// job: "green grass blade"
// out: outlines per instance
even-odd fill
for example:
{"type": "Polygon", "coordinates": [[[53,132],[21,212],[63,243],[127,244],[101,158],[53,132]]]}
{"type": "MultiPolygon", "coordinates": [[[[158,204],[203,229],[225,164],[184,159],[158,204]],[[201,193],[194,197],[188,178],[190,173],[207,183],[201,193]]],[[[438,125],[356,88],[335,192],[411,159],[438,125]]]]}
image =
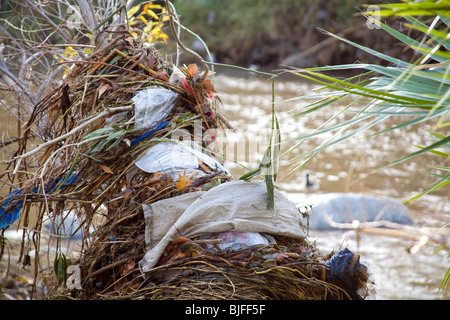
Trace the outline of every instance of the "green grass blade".
{"type": "Polygon", "coordinates": [[[406,156],[392,162],[378,169],[374,170],[374,172],[375,172],[388,167],[393,166],[402,162],[409,160],[414,157],[418,156],[426,152],[428,152],[450,142],[450,136],[448,136],[418,151],[412,153],[406,156]]]}
{"type": "Polygon", "coordinates": [[[261,171],[261,169],[259,168],[256,169],[251,171],[243,175],[238,179],[241,180],[249,180],[255,177],[260,175],[261,171]]]}
{"type": "MultiPolygon", "coordinates": [[[[441,156],[446,157],[450,156],[448,154],[437,150],[431,150],[428,152],[441,156]]],[[[414,144],[412,145],[418,148],[423,149],[424,147],[417,145],[414,144]]]]}
{"type": "Polygon", "coordinates": [[[305,70],[300,70],[311,75],[312,76],[307,76],[302,74],[296,73],[301,76],[302,76],[331,88],[347,92],[351,94],[355,94],[369,98],[380,100],[387,102],[391,102],[396,103],[403,104],[407,103],[417,105],[427,104],[428,101],[423,99],[411,98],[407,96],[401,96],[379,90],[370,89],[366,86],[362,86],[343,80],[323,74],[309,71],[305,70]],[[333,83],[328,83],[312,77],[313,76],[332,82],[333,83]]]}
{"type": "Polygon", "coordinates": [[[378,6],[383,9],[377,12],[381,17],[398,16],[425,16],[441,14],[445,16],[449,16],[450,12],[450,4],[446,1],[441,1],[437,2],[433,1],[426,1],[414,2],[410,1],[406,3],[378,4],[378,6]]]}
{"type": "Polygon", "coordinates": [[[424,191],[409,199],[403,202],[403,203],[412,202],[423,196],[436,190],[450,183],[450,174],[448,174],[432,185],[424,191]]]}
{"type": "MultiPolygon", "coordinates": [[[[318,105],[314,107],[308,109],[299,113],[294,114],[292,117],[298,117],[303,116],[310,113],[315,112],[316,112],[321,109],[330,105],[340,99],[336,99],[338,98],[330,99],[326,98],[319,101],[318,102],[318,103],[323,101],[325,100],[325,102],[318,105]]],[[[313,105],[318,104],[316,103],[313,104],[308,106],[309,107],[313,105]]]]}
{"type": "Polygon", "coordinates": [[[395,58],[377,51],[354,42],[339,36],[326,31],[322,30],[324,33],[335,38],[347,43],[368,53],[375,56],[399,66],[406,67],[412,66],[411,65],[411,64],[402,60],[395,58]]]}

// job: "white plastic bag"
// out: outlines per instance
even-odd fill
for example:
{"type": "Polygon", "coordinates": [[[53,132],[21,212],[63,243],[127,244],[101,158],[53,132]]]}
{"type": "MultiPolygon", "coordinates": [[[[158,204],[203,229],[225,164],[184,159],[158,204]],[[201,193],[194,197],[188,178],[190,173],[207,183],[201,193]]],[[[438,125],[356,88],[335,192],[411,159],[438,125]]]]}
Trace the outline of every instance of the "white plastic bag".
{"type": "Polygon", "coordinates": [[[214,238],[222,240],[222,243],[217,244],[222,250],[227,249],[232,249],[236,250],[256,245],[269,245],[269,240],[258,232],[242,232],[224,231],[226,232],[221,232],[215,235],[214,238]]]}
{"type": "Polygon", "coordinates": [[[274,237],[268,234],[256,232],[247,232],[227,231],[216,233],[210,233],[202,235],[197,239],[216,239],[222,241],[213,245],[211,244],[205,245],[211,250],[217,249],[218,246],[222,250],[232,249],[233,250],[245,249],[246,248],[257,245],[261,245],[265,246],[271,243],[276,243],[274,237]]]}
{"type": "Polygon", "coordinates": [[[175,86],[180,86],[184,78],[185,80],[185,75],[182,73],[180,69],[175,66],[173,67],[173,71],[169,79],[169,83],[170,83],[175,86]]]}
{"type": "Polygon", "coordinates": [[[135,125],[136,129],[144,129],[152,127],[157,123],[165,119],[172,109],[178,96],[178,94],[170,90],[156,87],[152,87],[141,91],[132,99],[135,104],[135,125]]]}
{"type": "Polygon", "coordinates": [[[148,173],[159,172],[169,174],[176,182],[178,179],[178,175],[183,174],[186,170],[186,176],[189,176],[193,171],[198,171],[199,165],[199,160],[214,170],[221,170],[228,174],[228,172],[219,162],[207,155],[201,152],[200,148],[197,144],[190,140],[185,140],[176,142],[166,141],[160,142],[155,145],[139,158],[135,163],[140,169],[148,173]]]}

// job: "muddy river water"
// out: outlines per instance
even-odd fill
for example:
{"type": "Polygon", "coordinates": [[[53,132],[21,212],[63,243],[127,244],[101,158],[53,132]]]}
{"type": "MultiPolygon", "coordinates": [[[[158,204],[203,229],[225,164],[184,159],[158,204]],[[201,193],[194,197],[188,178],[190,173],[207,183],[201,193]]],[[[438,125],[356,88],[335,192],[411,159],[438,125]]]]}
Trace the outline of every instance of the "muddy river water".
{"type": "MultiPolygon", "coordinates": [[[[367,139],[356,137],[325,150],[317,155],[300,171],[291,170],[295,164],[295,156],[316,146],[326,138],[312,139],[281,159],[277,187],[300,207],[309,205],[308,199],[313,195],[340,192],[353,192],[389,196],[401,202],[415,195],[435,180],[429,173],[432,165],[444,165],[432,156],[423,156],[373,174],[368,173],[380,166],[417,150],[412,144],[427,145],[431,140],[424,127],[411,129],[407,134],[394,131],[384,135],[367,139]],[[316,188],[305,189],[305,173],[308,169],[316,188]]],[[[450,263],[447,250],[436,251],[442,244],[429,242],[413,255],[409,249],[416,244],[413,240],[366,234],[357,241],[353,230],[314,231],[310,230],[311,241],[316,241],[317,248],[327,253],[345,246],[361,255],[361,261],[367,264],[376,284],[373,299],[450,299],[450,292],[439,291],[439,286],[450,263]]],[[[254,169],[261,159],[267,144],[271,123],[271,109],[272,89],[270,80],[237,76],[233,74],[217,76],[214,83],[222,102],[221,111],[236,128],[235,132],[227,131],[226,144],[226,165],[236,179],[248,171],[241,165],[254,169]]],[[[280,125],[284,151],[293,144],[287,141],[315,130],[338,111],[338,106],[297,118],[291,116],[306,105],[305,101],[295,100],[276,104],[276,110],[280,125]]],[[[449,188],[423,197],[409,208],[415,227],[439,227],[450,222],[449,188]]],[[[311,93],[315,86],[295,79],[277,79],[275,83],[275,94],[278,101],[311,93]]],[[[13,132],[11,124],[16,125],[14,120],[0,105],[0,133],[13,132]]],[[[10,155],[7,147],[1,151],[1,159],[7,159],[10,155]]],[[[393,123],[385,123],[375,128],[379,130],[393,123]]]]}
{"type": "MultiPolygon", "coordinates": [[[[301,171],[291,171],[296,156],[315,147],[330,136],[308,140],[287,156],[281,157],[277,187],[300,207],[309,204],[308,199],[318,194],[349,192],[388,196],[401,202],[415,195],[432,182],[434,178],[428,173],[432,165],[442,165],[436,157],[426,156],[416,158],[411,161],[371,174],[372,170],[417,150],[412,144],[425,145],[430,143],[430,138],[424,128],[413,128],[407,133],[393,131],[388,134],[368,139],[357,137],[331,147],[318,154],[301,171]],[[317,187],[312,190],[305,188],[305,174],[307,170],[317,187]]],[[[368,265],[376,284],[376,299],[449,299],[450,293],[437,290],[450,263],[446,250],[435,252],[442,244],[428,243],[413,255],[408,251],[416,243],[411,240],[375,235],[363,234],[357,243],[354,231],[343,230],[329,231],[316,231],[310,230],[311,239],[316,241],[317,248],[326,252],[345,246],[361,255],[361,260],[368,265]]],[[[246,172],[235,160],[255,170],[265,150],[271,125],[272,84],[271,80],[223,76],[216,78],[215,85],[222,101],[222,111],[236,128],[236,133],[227,132],[225,152],[231,172],[237,177],[246,172]]],[[[289,140],[312,132],[338,112],[340,107],[334,107],[298,118],[291,117],[306,105],[307,101],[296,100],[289,102],[275,103],[283,144],[282,149],[287,149],[293,144],[289,140]]],[[[449,188],[421,198],[409,208],[415,227],[439,227],[450,221],[449,188]]],[[[294,79],[276,79],[275,84],[275,100],[280,101],[312,93],[316,86],[294,79]]],[[[389,122],[373,129],[379,130],[393,123],[389,122]]]]}

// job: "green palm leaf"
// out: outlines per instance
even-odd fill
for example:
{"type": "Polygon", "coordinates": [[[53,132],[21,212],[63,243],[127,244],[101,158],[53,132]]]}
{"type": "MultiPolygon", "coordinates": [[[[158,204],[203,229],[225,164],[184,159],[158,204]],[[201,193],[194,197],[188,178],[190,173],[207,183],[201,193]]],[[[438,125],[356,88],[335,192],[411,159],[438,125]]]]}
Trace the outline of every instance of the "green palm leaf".
{"type": "MultiPolygon", "coordinates": [[[[351,107],[341,112],[353,112],[356,116],[331,126],[323,127],[313,132],[291,140],[297,144],[290,150],[297,148],[307,139],[333,131],[333,137],[316,148],[304,152],[297,157],[298,166],[302,167],[306,161],[323,149],[366,131],[378,123],[392,116],[408,116],[408,119],[396,125],[365,136],[369,137],[423,123],[432,120],[436,121],[435,127],[440,128],[450,125],[446,120],[450,110],[450,54],[447,50],[450,46],[449,28],[450,24],[450,2],[423,1],[419,3],[381,4],[381,15],[403,15],[408,21],[407,25],[411,30],[420,31],[424,35],[420,41],[398,31],[381,22],[380,27],[412,49],[422,54],[414,63],[403,61],[325,31],[328,35],[387,61],[391,65],[387,66],[360,63],[345,65],[329,66],[296,70],[290,72],[324,86],[314,94],[307,97],[296,97],[295,99],[307,99],[316,98],[316,101],[308,105],[300,112],[292,116],[298,117],[332,107],[334,103],[352,101],[351,107]],[[342,80],[324,73],[331,71],[341,71],[361,69],[363,76],[342,80]],[[435,17],[429,26],[414,17],[408,16],[432,11],[435,17]]],[[[428,146],[383,166],[378,170],[401,163],[428,152],[437,155],[447,154],[434,149],[448,146],[450,142],[450,135],[435,135],[438,139],[428,146]]],[[[440,176],[438,181],[421,194],[433,191],[448,184],[448,176],[440,176]]]]}
{"type": "MultiPolygon", "coordinates": [[[[298,168],[303,167],[311,158],[324,149],[358,134],[364,134],[376,124],[392,116],[409,116],[406,120],[388,128],[364,136],[369,137],[420,124],[431,126],[429,132],[434,135],[434,142],[418,150],[384,165],[375,171],[399,164],[426,153],[448,159],[450,152],[441,151],[443,147],[450,149],[450,136],[447,131],[439,133],[433,130],[447,128],[450,124],[448,120],[450,113],[450,0],[436,1],[429,0],[389,4],[380,4],[381,11],[377,12],[380,16],[401,16],[409,22],[404,25],[413,31],[421,33],[421,37],[413,38],[378,21],[377,25],[420,55],[412,62],[407,62],[377,51],[344,38],[324,31],[323,32],[339,40],[384,60],[391,65],[387,66],[360,63],[294,70],[290,72],[323,86],[313,94],[306,97],[297,97],[284,101],[291,101],[295,99],[317,99],[292,117],[300,117],[310,113],[319,112],[326,108],[330,108],[336,103],[342,104],[351,101],[341,112],[352,112],[355,116],[339,123],[326,127],[325,124],[313,132],[291,140],[297,144],[289,151],[295,150],[308,139],[332,132],[332,137],[314,149],[303,152],[296,159],[298,168]],[[322,72],[355,70],[361,70],[361,75],[345,80],[339,79],[322,72]],[[412,16],[435,16],[429,25],[412,16]]],[[[423,191],[404,202],[413,201],[424,195],[449,185],[450,181],[450,166],[435,166],[432,168],[444,173],[430,173],[436,180],[433,184],[424,187],[423,191]]],[[[442,289],[450,283],[450,267],[439,288],[442,289]]]]}

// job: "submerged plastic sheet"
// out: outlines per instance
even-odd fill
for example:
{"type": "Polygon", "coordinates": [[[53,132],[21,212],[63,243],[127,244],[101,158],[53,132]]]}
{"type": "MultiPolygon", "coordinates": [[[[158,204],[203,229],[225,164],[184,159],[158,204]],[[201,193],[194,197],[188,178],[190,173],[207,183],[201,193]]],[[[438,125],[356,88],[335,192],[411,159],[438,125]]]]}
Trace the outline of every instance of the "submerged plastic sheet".
{"type": "Polygon", "coordinates": [[[337,223],[352,223],[353,219],[361,222],[380,221],[388,221],[401,224],[410,224],[411,220],[408,208],[404,205],[394,199],[388,197],[356,193],[330,193],[311,196],[309,200],[312,204],[312,210],[309,212],[311,216],[310,223],[310,227],[317,230],[334,229],[330,221],[337,223]]]}
{"type": "Polygon", "coordinates": [[[152,127],[157,123],[165,119],[173,108],[175,101],[178,96],[178,94],[170,90],[156,87],[152,87],[141,91],[132,99],[135,104],[135,123],[136,129],[144,129],[152,127]]]}
{"type": "Polygon", "coordinates": [[[146,248],[147,252],[140,262],[141,271],[146,272],[156,265],[167,245],[181,234],[189,238],[211,233],[215,233],[227,231],[267,233],[273,235],[281,235],[294,238],[304,238],[305,234],[301,216],[297,207],[280,192],[274,189],[275,210],[267,208],[268,200],[267,190],[264,182],[251,182],[239,180],[224,183],[207,191],[192,192],[179,196],[158,201],[149,205],[143,205],[146,228],[145,233],[146,248]]]}
{"type": "Polygon", "coordinates": [[[172,176],[175,182],[178,180],[178,175],[185,172],[188,175],[199,168],[199,160],[204,163],[212,169],[224,171],[222,172],[229,174],[227,170],[217,161],[206,154],[202,153],[200,147],[190,140],[176,142],[166,141],[157,143],[135,162],[135,165],[144,171],[150,173],[157,172],[166,173],[172,176]]]}

